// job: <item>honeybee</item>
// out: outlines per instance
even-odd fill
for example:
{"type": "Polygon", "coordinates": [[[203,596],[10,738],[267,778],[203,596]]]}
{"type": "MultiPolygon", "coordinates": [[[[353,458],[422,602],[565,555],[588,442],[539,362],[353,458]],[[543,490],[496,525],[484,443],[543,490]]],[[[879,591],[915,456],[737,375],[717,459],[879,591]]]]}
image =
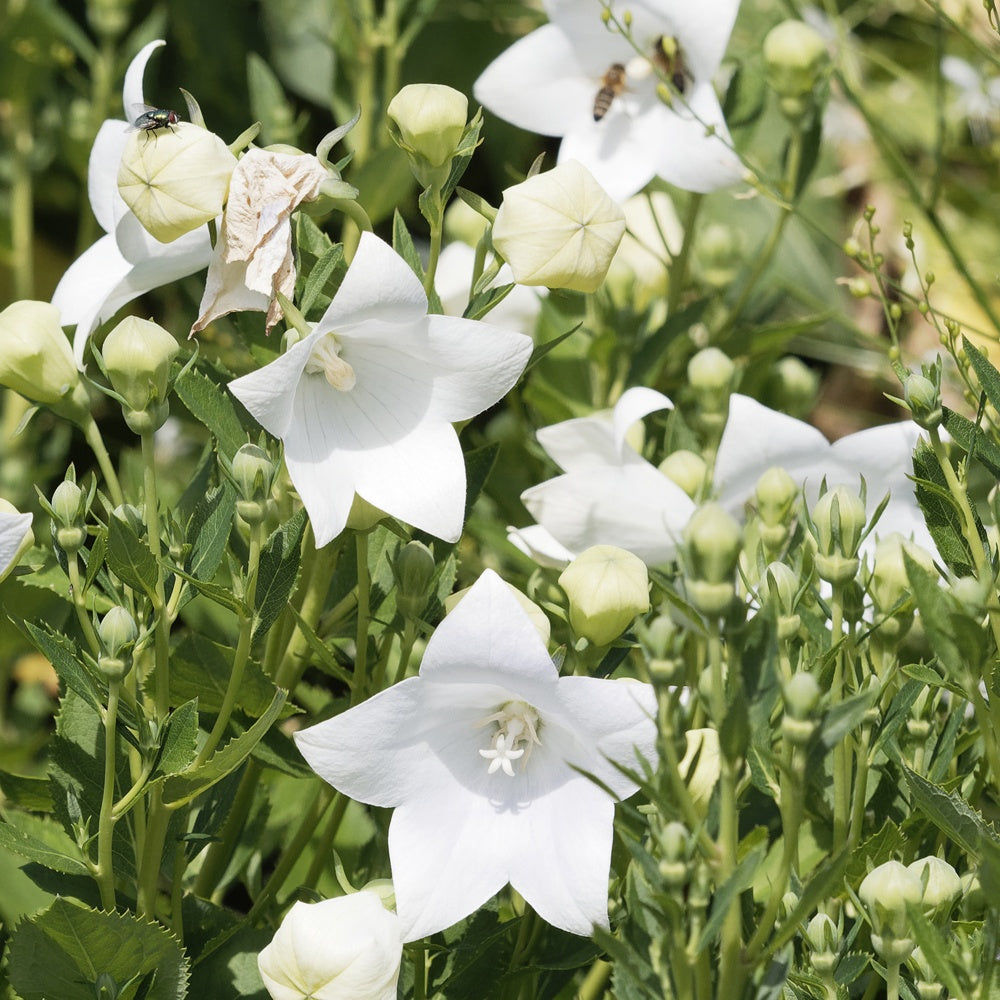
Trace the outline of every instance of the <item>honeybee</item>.
{"type": "Polygon", "coordinates": [[[652,58],[654,64],[667,77],[678,93],[684,94],[687,83],[690,78],[677,38],[670,36],[660,36],[654,44],[652,58]]]}
{"type": "Polygon", "coordinates": [[[609,68],[602,79],[600,88],[595,96],[593,108],[593,117],[595,122],[603,119],[610,108],[615,98],[625,90],[626,84],[626,70],[624,65],[620,63],[614,63],[609,68]]]}

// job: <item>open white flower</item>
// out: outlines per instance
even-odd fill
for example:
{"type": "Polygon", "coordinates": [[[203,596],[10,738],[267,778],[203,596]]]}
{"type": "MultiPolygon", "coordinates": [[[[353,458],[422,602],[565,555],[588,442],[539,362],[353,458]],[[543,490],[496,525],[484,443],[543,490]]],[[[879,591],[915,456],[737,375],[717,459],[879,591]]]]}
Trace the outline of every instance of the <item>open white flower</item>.
{"type": "Polygon", "coordinates": [[[447,541],[457,541],[462,529],[466,491],[465,464],[453,422],[469,419],[499,400],[518,380],[530,356],[532,341],[526,336],[472,320],[427,315],[427,297],[412,270],[387,244],[366,232],[342,285],[315,330],[272,363],[229,384],[231,390],[266,430],[284,441],[287,468],[311,518],[317,546],[325,545],[344,529],[355,495],[389,514],[447,541]]]}
{"type": "Polygon", "coordinates": [[[527,130],[563,138],[558,160],[576,159],[585,165],[613,198],[622,202],[657,176],[685,189],[705,192],[735,183],[743,171],[731,147],[722,112],[712,81],[721,64],[740,0],[613,0],[609,7],[620,21],[627,9],[639,55],[628,39],[604,26],[599,0],[544,0],[550,22],[514,44],[487,68],[474,85],[475,98],[497,115],[527,130]],[[656,92],[661,81],[653,66],[656,60],[667,77],[673,79],[669,103],[656,92]],[[679,57],[667,66],[658,54],[675,43],[679,57]],[[607,100],[609,90],[614,94],[603,116],[598,106],[607,100]],[[607,77],[615,68],[621,73],[613,82],[607,77]]]}
{"type": "Polygon", "coordinates": [[[32,517],[31,513],[21,513],[7,501],[0,499],[0,582],[15,568],[20,558],[34,542],[33,534],[31,529],[32,517]]]}
{"type": "Polygon", "coordinates": [[[65,325],[75,325],[74,352],[77,365],[83,367],[87,340],[97,326],[111,318],[125,304],[151,289],[178,280],[207,266],[212,250],[207,228],[203,226],[165,245],[150,235],[126,205],[118,190],[117,175],[123,152],[134,131],[131,121],[135,108],[143,105],[142,82],[145,66],[154,51],[166,43],[158,39],[146,45],[131,62],[124,80],[123,103],[127,120],[109,119],[102,124],[91,151],[88,172],[88,193],[94,214],[105,234],[71,265],[57,286],[51,302],[59,308],[65,325]]]}
{"type": "Polygon", "coordinates": [[[216,319],[233,311],[267,311],[266,330],[270,330],[282,317],[276,294],[293,298],[296,275],[292,247],[291,213],[303,202],[315,199],[329,172],[314,155],[277,152],[254,148],[241,157],[230,179],[229,198],[218,240],[209,268],[199,317],[191,329],[192,334],[202,330],[216,319]]]}
{"type": "Polygon", "coordinates": [[[937,550],[916,501],[914,485],[908,476],[912,474],[912,452],[922,432],[913,421],[903,421],[870,428],[844,437],[831,444],[816,427],[769,408],[747,396],[734,394],[730,399],[728,420],[717,453],[713,483],[721,504],[733,514],[742,515],[744,506],[753,496],[757,479],[772,466],[784,468],[796,483],[802,485],[808,505],[815,503],[824,476],[829,487],[844,485],[856,493],[863,475],[867,485],[867,513],[869,517],[888,492],[891,497],[873,533],[863,543],[863,550],[873,550],[877,538],[896,532],[911,539],[933,555],[937,550]]]}
{"type": "Polygon", "coordinates": [[[630,551],[651,566],[673,559],[684,527],[695,508],[687,493],[634,450],[625,439],[630,427],[649,413],[673,407],[669,398],[649,388],[635,387],[624,393],[612,412],[598,413],[591,417],[573,419],[538,430],[538,442],[566,474],[527,489],[520,498],[544,531],[523,529],[511,539],[526,550],[541,553],[547,562],[557,562],[561,549],[575,555],[595,545],[611,545],[630,551]]]}
{"type": "Polygon", "coordinates": [[[296,734],[296,743],[314,771],[346,795],[374,805],[394,808],[388,840],[398,912],[408,941],[450,926],[471,913],[509,882],[543,919],[570,932],[589,935],[594,925],[607,926],[607,881],[610,861],[614,799],[580,770],[596,777],[621,798],[637,790],[610,761],[638,769],[637,754],[654,761],[656,699],[649,684],[578,676],[560,677],[530,618],[495,573],[487,570],[430,638],[418,673],[341,715],[296,734]]]}
{"type": "Polygon", "coordinates": [[[363,890],[349,895],[313,903],[296,902],[288,912],[271,941],[258,955],[258,966],[264,983],[273,1000],[395,1000],[402,953],[402,941],[398,916],[385,909],[377,893],[363,890]]]}

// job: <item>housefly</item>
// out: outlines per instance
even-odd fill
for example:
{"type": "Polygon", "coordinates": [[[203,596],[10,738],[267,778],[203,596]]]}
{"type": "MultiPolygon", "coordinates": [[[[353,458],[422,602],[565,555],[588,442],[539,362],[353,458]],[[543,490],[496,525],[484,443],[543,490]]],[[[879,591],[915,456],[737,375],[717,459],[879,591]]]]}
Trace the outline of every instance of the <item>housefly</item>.
{"type": "Polygon", "coordinates": [[[135,129],[144,131],[148,134],[153,133],[160,129],[170,128],[181,120],[174,110],[159,108],[149,107],[136,117],[132,124],[135,129]]]}

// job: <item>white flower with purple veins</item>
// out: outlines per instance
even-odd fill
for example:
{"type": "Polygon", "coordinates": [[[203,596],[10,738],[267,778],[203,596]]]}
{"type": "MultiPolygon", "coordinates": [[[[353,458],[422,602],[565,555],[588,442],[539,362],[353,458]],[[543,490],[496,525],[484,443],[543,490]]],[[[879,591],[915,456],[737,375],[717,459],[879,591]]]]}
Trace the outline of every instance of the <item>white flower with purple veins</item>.
{"type": "Polygon", "coordinates": [[[92,147],[88,170],[88,192],[93,212],[105,234],[71,265],[57,286],[51,302],[61,310],[64,325],[75,325],[74,354],[78,366],[83,369],[87,341],[94,330],[130,301],[151,290],[197,272],[208,265],[213,250],[205,225],[165,245],[149,234],[122,199],[117,182],[120,160],[134,128],[136,109],[143,110],[143,73],[151,54],[166,42],[158,39],[145,45],[132,61],[126,73],[123,90],[123,105],[128,120],[110,119],[103,123],[92,147]]]}
{"type": "Polygon", "coordinates": [[[283,440],[285,464],[310,516],[317,546],[325,545],[344,530],[355,495],[390,515],[447,541],[456,541],[462,532],[466,492],[465,466],[461,447],[452,423],[470,419],[498,401],[512,388],[527,364],[533,344],[529,337],[480,322],[427,314],[427,297],[412,270],[387,244],[366,232],[342,285],[314,330],[272,363],[229,384],[232,392],[268,432],[283,440]]]}
{"type": "Polygon", "coordinates": [[[620,23],[626,11],[631,15],[631,40],[604,25],[600,0],[543,0],[550,21],[510,47],[487,68],[474,85],[475,98],[500,117],[520,127],[549,136],[562,137],[558,161],[580,160],[615,201],[624,201],[657,176],[681,188],[705,193],[737,182],[744,170],[732,147],[712,80],[720,67],[740,0],[613,0],[609,7],[620,23]]]}
{"type": "Polygon", "coordinates": [[[607,927],[607,883],[611,854],[614,799],[630,796],[637,788],[614,764],[639,771],[639,756],[654,764],[656,699],[650,685],[632,681],[559,675],[531,620],[496,573],[487,570],[429,640],[419,673],[338,716],[296,734],[297,745],[312,768],[339,791],[361,802],[394,809],[387,840],[397,904],[405,940],[414,940],[450,926],[476,910],[509,882],[549,924],[588,936],[595,925],[607,927]]]}
{"type": "Polygon", "coordinates": [[[566,474],[527,489],[520,498],[539,524],[512,532],[511,541],[543,562],[555,566],[595,545],[611,545],[630,551],[651,566],[670,561],[676,553],[682,531],[694,509],[694,503],[680,487],[638,454],[625,438],[630,428],[649,413],[673,407],[670,399],[655,390],[639,387],[626,390],[613,410],[573,419],[538,430],[538,442],[566,474]]]}
{"type": "Polygon", "coordinates": [[[807,503],[811,506],[817,498],[823,478],[831,488],[840,484],[858,492],[862,475],[867,483],[867,513],[869,517],[888,492],[891,497],[874,531],[863,544],[863,549],[873,550],[876,538],[896,532],[911,539],[933,555],[937,550],[916,501],[914,483],[907,477],[913,474],[912,452],[923,431],[912,421],[903,421],[870,428],[844,437],[831,444],[816,427],[769,408],[747,396],[735,394],[730,399],[728,419],[717,453],[713,484],[720,503],[733,514],[742,516],[745,504],[752,499],[758,478],[771,467],[783,467],[803,489],[807,503]]]}

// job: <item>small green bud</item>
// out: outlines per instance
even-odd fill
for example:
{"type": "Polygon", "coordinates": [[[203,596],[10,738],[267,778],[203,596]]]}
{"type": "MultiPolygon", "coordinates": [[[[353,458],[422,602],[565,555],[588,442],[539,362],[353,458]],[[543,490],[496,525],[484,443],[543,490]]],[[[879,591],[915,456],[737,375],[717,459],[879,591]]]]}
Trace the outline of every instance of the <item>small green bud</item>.
{"type": "Polygon", "coordinates": [[[962,893],[962,881],[952,866],[940,858],[929,856],[917,860],[907,866],[907,870],[916,875],[923,889],[921,907],[928,918],[947,919],[962,893]]]}
{"type": "Polygon", "coordinates": [[[712,289],[727,289],[736,277],[744,255],[744,242],[740,230],[732,226],[720,223],[711,223],[701,232],[695,246],[696,261],[702,281],[712,289]]]}
{"type": "Polygon", "coordinates": [[[264,449],[256,445],[248,443],[242,446],[235,455],[227,471],[238,492],[236,507],[241,518],[249,524],[259,524],[265,517],[274,482],[279,470],[279,466],[264,449]]]}
{"type": "Polygon", "coordinates": [[[665,884],[671,888],[679,888],[687,882],[689,873],[688,855],[688,835],[686,827],[680,822],[669,822],[660,835],[660,844],[662,855],[658,868],[660,874],[665,884]]]}
{"type": "Polygon", "coordinates": [[[835,584],[845,584],[854,579],[859,567],[857,555],[867,521],[864,505],[859,497],[842,485],[838,485],[818,499],[811,513],[817,544],[816,568],[821,578],[835,584]]]}
{"type": "Polygon", "coordinates": [[[822,694],[821,688],[813,675],[804,671],[800,671],[792,676],[783,686],[783,697],[786,710],[793,718],[801,720],[810,718],[814,716],[819,705],[822,694]]]}
{"type": "Polygon", "coordinates": [[[394,573],[397,583],[397,606],[401,614],[408,619],[417,619],[426,606],[430,595],[430,584],[436,568],[433,555],[427,546],[417,541],[410,541],[398,554],[394,564],[394,573]]]}
{"type": "Polygon", "coordinates": [[[559,577],[559,583],[569,598],[570,622],[575,632],[596,645],[605,645],[620,635],[638,615],[649,609],[649,585],[647,567],[637,556],[625,550],[606,545],[590,547],[575,558],[559,577]]]}
{"type": "Polygon", "coordinates": [[[423,186],[440,186],[447,180],[450,161],[454,157],[466,127],[468,112],[468,101],[465,95],[451,87],[435,84],[412,84],[404,87],[392,98],[387,109],[387,115],[393,140],[408,154],[414,174],[423,186]]]}
{"type": "Polygon", "coordinates": [[[939,385],[935,385],[934,381],[922,375],[910,374],[904,383],[904,399],[910,409],[914,421],[924,430],[939,427],[943,419],[943,412],[939,385]]]}
{"type": "MultiPolygon", "coordinates": [[[[858,896],[865,907],[873,928],[873,942],[882,938],[882,943],[875,946],[890,961],[885,949],[895,939],[903,939],[907,933],[909,922],[906,910],[907,905],[920,905],[923,893],[923,887],[917,874],[897,861],[889,861],[872,870],[863,880],[858,889],[858,896]]],[[[912,949],[913,945],[911,941],[906,956],[912,949]]],[[[894,956],[897,952],[889,948],[890,954],[894,956]]]]}
{"type": "Polygon", "coordinates": [[[120,680],[131,670],[132,664],[131,651],[138,637],[138,629],[134,620],[127,610],[119,606],[111,608],[102,620],[98,628],[98,634],[102,648],[102,652],[98,659],[98,665],[102,674],[109,680],[120,680]]]}
{"type": "Polygon", "coordinates": [[[816,402],[819,383],[818,374],[797,357],[787,356],[780,359],[775,366],[768,380],[768,387],[774,398],[776,408],[798,417],[805,417],[813,408],[816,402]]]}
{"type": "Polygon", "coordinates": [[[87,496],[76,483],[70,480],[65,480],[57,487],[52,496],[50,504],[54,519],[52,527],[56,543],[69,555],[73,555],[85,545],[87,535],[85,525],[87,506],[87,496]]]}
{"type": "Polygon", "coordinates": [[[742,546],[743,536],[741,525],[718,503],[710,502],[698,507],[683,530],[683,537],[687,548],[689,576],[712,583],[731,583],[742,546]]]}
{"type": "Polygon", "coordinates": [[[771,467],[758,479],[755,490],[755,501],[757,510],[763,523],[770,527],[788,524],[794,504],[799,495],[799,487],[786,470],[779,467],[771,467]]]}
{"type": "Polygon", "coordinates": [[[124,399],[123,410],[131,428],[138,433],[144,433],[160,427],[168,414],[166,402],[169,386],[170,365],[179,350],[178,344],[171,334],[154,322],[130,316],[120,322],[108,335],[103,345],[102,354],[107,373],[114,389],[124,399]],[[138,415],[149,414],[149,419],[143,421],[138,415]],[[136,413],[135,427],[129,417],[136,413]]]}
{"type": "Polygon", "coordinates": [[[707,474],[707,464],[701,456],[688,450],[678,450],[667,456],[659,465],[659,469],[664,475],[683,489],[689,497],[696,498],[704,487],[707,474]]]}
{"type": "Polygon", "coordinates": [[[712,412],[720,412],[724,410],[728,402],[736,365],[719,348],[709,347],[698,352],[690,359],[687,370],[689,382],[697,396],[700,408],[712,412]]]}
{"type": "Polygon", "coordinates": [[[673,653],[673,642],[677,632],[677,626],[669,615],[658,615],[649,621],[640,621],[636,626],[636,633],[644,650],[650,658],[666,658],[673,653]]]}
{"type": "Polygon", "coordinates": [[[817,913],[810,921],[806,929],[806,936],[813,951],[818,952],[835,952],[839,950],[840,944],[840,936],[837,926],[831,918],[825,913],[817,913]]]}
{"type": "Polygon", "coordinates": [[[869,592],[878,610],[887,613],[910,594],[911,590],[904,560],[904,553],[930,573],[936,573],[932,557],[922,548],[897,532],[893,532],[879,539],[874,551],[874,566],[869,586],[869,592]]]}
{"type": "Polygon", "coordinates": [[[769,84],[779,97],[782,111],[791,121],[799,121],[812,106],[811,96],[827,57],[825,43],[817,31],[802,21],[788,20],[774,27],[765,37],[763,51],[769,84]]]}

